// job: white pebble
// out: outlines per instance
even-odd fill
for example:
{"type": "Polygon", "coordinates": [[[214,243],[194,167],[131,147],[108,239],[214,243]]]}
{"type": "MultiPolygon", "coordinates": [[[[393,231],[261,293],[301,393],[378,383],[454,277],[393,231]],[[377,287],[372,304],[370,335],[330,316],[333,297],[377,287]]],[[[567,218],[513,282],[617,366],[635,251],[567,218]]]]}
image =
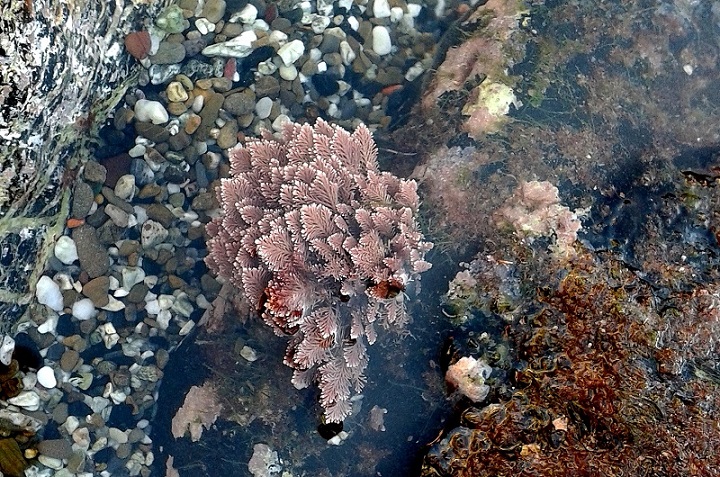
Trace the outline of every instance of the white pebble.
{"type": "Polygon", "coordinates": [[[143,122],[151,122],[158,125],[168,122],[169,118],[168,112],[160,102],[141,99],[136,102],[134,109],[137,120],[143,122]]]}
{"type": "Polygon", "coordinates": [[[36,296],[39,303],[47,306],[53,310],[58,311],[62,311],[63,307],[63,298],[58,285],[49,276],[42,276],[38,281],[36,288],[36,296]]]}
{"type": "Polygon", "coordinates": [[[256,351],[252,348],[246,345],[240,350],[240,355],[246,360],[249,362],[253,362],[257,360],[258,358],[256,351]]]}
{"type": "Polygon", "coordinates": [[[390,17],[392,22],[396,22],[402,19],[404,14],[403,9],[400,7],[393,7],[392,9],[391,7],[391,12],[390,17]]]}
{"type": "Polygon", "coordinates": [[[137,144],[128,151],[128,155],[130,155],[130,157],[136,158],[141,157],[145,154],[146,150],[146,146],[142,144],[137,144]]]}
{"type": "Polygon", "coordinates": [[[66,265],[69,265],[78,259],[77,248],[73,239],[68,236],[61,236],[54,245],[54,253],[56,258],[66,265]]]}
{"type": "Polygon", "coordinates": [[[110,427],[108,430],[108,437],[112,440],[119,444],[124,444],[128,442],[128,436],[126,432],[114,427],[110,427]]]}
{"type": "Polygon", "coordinates": [[[115,195],[122,200],[128,201],[132,199],[134,195],[135,191],[135,176],[131,174],[127,174],[120,177],[117,181],[114,190],[115,195]]]}
{"type": "Polygon", "coordinates": [[[40,463],[44,466],[54,470],[59,470],[63,468],[63,462],[61,459],[55,458],[40,454],[37,458],[40,463]]]}
{"type": "Polygon", "coordinates": [[[273,121],[272,126],[273,130],[277,132],[281,131],[283,128],[284,124],[291,122],[292,122],[288,116],[284,114],[281,114],[273,121]]]}
{"type": "Polygon", "coordinates": [[[119,311],[124,309],[125,308],[125,304],[114,297],[110,295],[108,295],[109,300],[108,304],[100,308],[107,311],[119,311]]]}
{"type": "Polygon", "coordinates": [[[18,395],[14,397],[7,400],[7,402],[13,405],[20,407],[29,411],[35,411],[39,409],[40,399],[37,393],[30,391],[23,391],[18,395]]]}
{"type": "Polygon", "coordinates": [[[413,81],[417,78],[424,72],[425,68],[421,62],[418,62],[411,66],[408,70],[405,75],[405,79],[408,81],[413,81]]]}
{"type": "Polygon", "coordinates": [[[5,365],[9,366],[12,360],[12,356],[14,351],[15,346],[15,342],[13,338],[7,335],[5,335],[2,340],[0,347],[0,362],[5,365]]]}
{"type": "Polygon", "coordinates": [[[347,19],[349,26],[350,26],[352,30],[357,31],[359,28],[359,22],[356,17],[352,16],[351,16],[347,19]]]}
{"type": "Polygon", "coordinates": [[[158,222],[151,220],[147,220],[143,225],[141,231],[141,243],[144,249],[151,248],[164,241],[168,235],[168,231],[158,222]]]}
{"type": "Polygon", "coordinates": [[[376,18],[386,18],[391,16],[391,9],[388,0],[374,0],[373,7],[373,16],[376,18]]]}
{"type": "Polygon", "coordinates": [[[281,78],[287,81],[293,81],[298,75],[298,71],[294,65],[284,65],[279,68],[279,74],[281,78]]]}
{"type": "Polygon", "coordinates": [[[118,343],[119,339],[117,332],[112,323],[106,323],[97,328],[100,334],[107,349],[111,349],[114,345],[118,343]]]}
{"type": "Polygon", "coordinates": [[[257,36],[253,30],[245,31],[238,36],[227,41],[210,45],[202,50],[202,54],[206,56],[217,56],[243,58],[251,54],[254,49],[252,44],[257,40],[257,36]]]}
{"type": "Polygon", "coordinates": [[[53,368],[49,366],[44,366],[38,370],[37,375],[37,379],[39,384],[48,389],[55,388],[57,383],[53,368]]]}
{"type": "Polygon", "coordinates": [[[237,13],[233,14],[229,21],[233,23],[238,21],[245,24],[250,24],[254,22],[257,18],[258,12],[257,8],[251,4],[247,4],[244,8],[237,13]]]}
{"type": "Polygon", "coordinates": [[[305,48],[304,43],[300,40],[293,40],[280,47],[277,53],[280,57],[285,65],[288,66],[292,64],[304,54],[305,48]]]}
{"type": "Polygon", "coordinates": [[[55,312],[46,318],[45,322],[39,325],[37,329],[39,333],[43,334],[48,333],[54,334],[56,329],[59,317],[55,312]]]}
{"type": "Polygon", "coordinates": [[[76,302],[72,306],[72,315],[80,321],[85,321],[95,317],[98,313],[91,299],[85,298],[76,302]]]}
{"type": "Polygon", "coordinates": [[[391,52],[392,48],[392,44],[389,32],[387,28],[383,26],[379,25],[373,28],[372,33],[372,48],[375,53],[381,56],[387,55],[391,52]]]}
{"type": "Polygon", "coordinates": [[[350,45],[347,41],[343,40],[340,44],[340,54],[344,65],[348,66],[356,59],[356,54],[353,50],[350,45]]]}
{"type": "Polygon", "coordinates": [[[197,29],[201,34],[205,35],[211,32],[215,32],[215,24],[211,22],[205,18],[199,18],[195,21],[195,25],[197,29]]]}
{"type": "Polygon", "coordinates": [[[139,283],[143,282],[145,278],[145,271],[140,267],[128,267],[123,268],[121,272],[123,283],[123,288],[129,292],[132,288],[132,287],[139,283]]]}

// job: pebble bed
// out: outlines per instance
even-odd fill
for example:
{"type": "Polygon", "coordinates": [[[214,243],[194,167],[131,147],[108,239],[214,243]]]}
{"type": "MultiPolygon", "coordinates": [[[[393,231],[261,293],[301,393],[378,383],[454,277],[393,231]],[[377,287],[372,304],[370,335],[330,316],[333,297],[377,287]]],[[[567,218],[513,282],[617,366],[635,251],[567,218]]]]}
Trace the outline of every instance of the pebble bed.
{"type": "Polygon", "coordinates": [[[288,11],[264,2],[247,3],[231,12],[223,0],[183,0],[165,10],[143,36],[151,41],[150,51],[132,50],[144,67],[138,89],[129,93],[101,134],[106,144],[77,172],[67,233],[58,239],[47,272],[38,284],[34,321],[20,324],[16,338],[17,346],[38,351],[43,360],[39,370],[22,373],[23,391],[8,402],[15,419],[29,419],[26,428],[42,427],[40,445],[24,453],[30,464],[27,476],[151,475],[154,458],[150,434],[160,381],[172,350],[190,333],[221,288],[204,266],[204,227],[217,207],[213,183],[227,173],[226,150],[263,129],[278,131],[284,121],[311,120],[320,116],[351,128],[361,121],[374,129],[389,125],[394,95],[399,93],[431,66],[438,35],[419,30],[420,19],[434,17],[425,5],[403,1],[376,0],[364,5],[343,0],[336,2],[303,2],[288,11]]]}

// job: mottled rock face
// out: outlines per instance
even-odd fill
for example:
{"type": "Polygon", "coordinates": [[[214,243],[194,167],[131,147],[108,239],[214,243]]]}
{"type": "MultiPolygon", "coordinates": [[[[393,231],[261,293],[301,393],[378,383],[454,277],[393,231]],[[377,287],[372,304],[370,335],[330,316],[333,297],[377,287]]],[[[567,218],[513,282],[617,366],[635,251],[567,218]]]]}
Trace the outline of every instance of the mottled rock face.
{"type": "MultiPolygon", "coordinates": [[[[69,190],[76,183],[71,175],[64,172],[65,168],[76,168],[86,157],[88,149],[82,146],[91,127],[101,122],[102,116],[114,102],[110,85],[119,83],[130,76],[131,63],[125,60],[123,45],[132,26],[141,23],[140,19],[157,14],[160,5],[145,5],[127,9],[130,13],[114,24],[114,8],[118,14],[128,5],[106,5],[99,9],[88,1],[75,2],[75,9],[47,0],[33,1],[7,0],[0,10],[0,42],[9,61],[2,66],[4,80],[0,98],[0,182],[0,244],[2,248],[0,279],[0,314],[3,318],[0,328],[6,329],[28,309],[19,303],[26,302],[52,248],[45,238],[58,235],[69,212],[69,190]],[[57,12],[57,16],[34,14],[44,10],[57,12]],[[66,32],[67,25],[71,25],[72,31],[66,32]],[[59,23],[55,18],[67,18],[59,23]]],[[[137,56],[147,46],[142,35],[134,35],[130,41],[137,56]]],[[[88,190],[81,185],[74,188],[89,197],[88,190]]]]}

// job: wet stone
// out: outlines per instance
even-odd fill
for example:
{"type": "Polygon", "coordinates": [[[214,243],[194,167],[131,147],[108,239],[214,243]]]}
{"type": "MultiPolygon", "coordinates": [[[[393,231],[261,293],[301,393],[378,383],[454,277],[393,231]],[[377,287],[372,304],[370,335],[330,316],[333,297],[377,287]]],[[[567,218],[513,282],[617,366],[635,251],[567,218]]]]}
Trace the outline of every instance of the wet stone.
{"type": "Polygon", "coordinates": [[[251,89],[246,89],[240,92],[231,94],[225,98],[223,106],[226,111],[235,115],[244,115],[253,112],[255,106],[256,98],[255,94],[251,89]]]}
{"type": "Polygon", "coordinates": [[[82,291],[83,295],[90,299],[96,307],[102,307],[108,304],[109,299],[108,294],[110,281],[108,276],[101,276],[89,281],[83,286],[82,291]]]}
{"type": "Polygon", "coordinates": [[[191,57],[196,55],[200,53],[207,45],[207,41],[201,37],[202,38],[189,39],[182,42],[186,52],[186,55],[191,57]]]}
{"type": "Polygon", "coordinates": [[[188,107],[184,104],[186,103],[176,102],[171,102],[167,105],[167,109],[170,114],[177,116],[179,116],[185,113],[188,109],[188,107]]]}
{"type": "Polygon", "coordinates": [[[75,185],[73,193],[73,203],[71,213],[72,217],[79,218],[83,218],[88,215],[94,201],[94,194],[92,188],[86,182],[79,180],[75,185]]]}
{"type": "Polygon", "coordinates": [[[84,169],[83,176],[87,181],[101,184],[105,182],[106,178],[107,171],[105,167],[98,163],[94,161],[90,160],[85,164],[84,169]]]}
{"type": "Polygon", "coordinates": [[[274,77],[270,76],[261,76],[255,83],[255,90],[257,97],[261,98],[265,97],[269,97],[273,99],[277,98],[280,90],[280,84],[278,80],[274,77]]]}
{"type": "Polygon", "coordinates": [[[143,302],[149,290],[147,286],[143,283],[139,283],[134,285],[125,299],[130,303],[139,304],[143,302]]]}
{"type": "Polygon", "coordinates": [[[135,177],[136,183],[139,186],[143,186],[149,184],[153,181],[154,177],[154,173],[148,164],[144,160],[140,159],[134,159],[131,164],[130,169],[131,174],[135,177]]]}
{"type": "Polygon", "coordinates": [[[149,140],[156,143],[164,142],[168,140],[170,136],[170,134],[166,129],[159,125],[157,125],[147,122],[139,122],[138,120],[135,124],[135,129],[137,134],[148,139],[149,140]]]}
{"type": "Polygon", "coordinates": [[[72,238],[76,245],[81,268],[88,273],[89,278],[95,278],[105,274],[108,270],[110,261],[108,253],[105,247],[99,242],[96,229],[88,225],[86,225],[73,229],[72,238]]]}
{"type": "Polygon", "coordinates": [[[223,0],[207,0],[202,11],[200,16],[205,18],[212,23],[216,23],[222,19],[225,13],[226,9],[226,2],[223,0]]]}
{"type": "Polygon", "coordinates": [[[232,120],[227,122],[220,130],[219,134],[216,140],[218,147],[223,149],[227,149],[235,146],[238,142],[237,135],[239,130],[238,125],[236,121],[232,120]]]}
{"type": "Polygon", "coordinates": [[[180,151],[189,146],[191,142],[191,138],[188,134],[181,130],[177,134],[170,136],[167,142],[172,150],[176,151],[180,151]]]}
{"type": "Polygon", "coordinates": [[[229,92],[232,88],[232,79],[224,77],[218,78],[212,78],[212,86],[215,91],[222,93],[229,92]]]}
{"type": "Polygon", "coordinates": [[[175,43],[164,41],[162,40],[155,55],[150,56],[150,61],[155,65],[167,65],[181,63],[185,58],[186,54],[185,47],[180,43],[175,43]]]}
{"type": "Polygon", "coordinates": [[[70,442],[66,439],[51,439],[47,440],[44,440],[38,443],[38,451],[45,456],[57,459],[66,459],[70,457],[72,453],[72,448],[70,442]]]}
{"type": "Polygon", "coordinates": [[[179,184],[183,182],[186,178],[186,174],[184,170],[177,166],[171,165],[165,170],[164,177],[166,181],[179,184]]]}
{"type": "Polygon", "coordinates": [[[192,209],[196,211],[204,211],[213,209],[218,206],[215,193],[211,192],[204,192],[199,194],[192,200],[192,209]]]}
{"type": "Polygon", "coordinates": [[[85,466],[86,458],[86,454],[83,450],[79,450],[72,453],[68,459],[67,466],[67,470],[74,474],[82,472],[85,466]]]}
{"type": "Polygon", "coordinates": [[[212,127],[212,126],[217,118],[220,109],[223,105],[225,98],[222,94],[216,93],[210,93],[206,99],[203,107],[199,114],[202,119],[201,125],[207,127],[212,127]]]}
{"type": "Polygon", "coordinates": [[[78,352],[72,349],[68,349],[62,354],[60,361],[60,366],[63,371],[67,372],[71,372],[77,364],[80,356],[78,352]]]}

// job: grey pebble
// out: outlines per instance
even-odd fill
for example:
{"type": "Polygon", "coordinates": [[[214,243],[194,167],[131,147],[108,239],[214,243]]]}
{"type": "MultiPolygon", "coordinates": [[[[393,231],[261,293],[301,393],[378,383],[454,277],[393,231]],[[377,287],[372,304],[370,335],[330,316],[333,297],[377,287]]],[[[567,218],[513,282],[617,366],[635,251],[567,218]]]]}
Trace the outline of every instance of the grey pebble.
{"type": "Polygon", "coordinates": [[[254,109],[256,101],[256,96],[254,92],[248,88],[240,92],[231,94],[224,99],[223,108],[230,113],[238,116],[251,113],[254,109]]]}
{"type": "Polygon", "coordinates": [[[85,164],[84,168],[83,175],[86,180],[90,182],[100,183],[101,184],[105,182],[107,172],[106,168],[95,161],[90,160],[85,164]]]}
{"type": "Polygon", "coordinates": [[[88,215],[94,201],[94,194],[92,188],[84,181],[80,180],[75,185],[73,192],[73,201],[71,213],[72,217],[79,218],[83,218],[88,215]]]}
{"type": "Polygon", "coordinates": [[[168,65],[180,63],[185,59],[186,53],[185,48],[182,43],[177,43],[162,41],[159,45],[158,50],[155,55],[150,56],[150,60],[153,65],[168,65]]]}
{"type": "Polygon", "coordinates": [[[45,456],[57,459],[68,459],[72,454],[72,447],[70,443],[67,439],[47,439],[49,440],[44,440],[38,443],[38,451],[45,456]]]}

